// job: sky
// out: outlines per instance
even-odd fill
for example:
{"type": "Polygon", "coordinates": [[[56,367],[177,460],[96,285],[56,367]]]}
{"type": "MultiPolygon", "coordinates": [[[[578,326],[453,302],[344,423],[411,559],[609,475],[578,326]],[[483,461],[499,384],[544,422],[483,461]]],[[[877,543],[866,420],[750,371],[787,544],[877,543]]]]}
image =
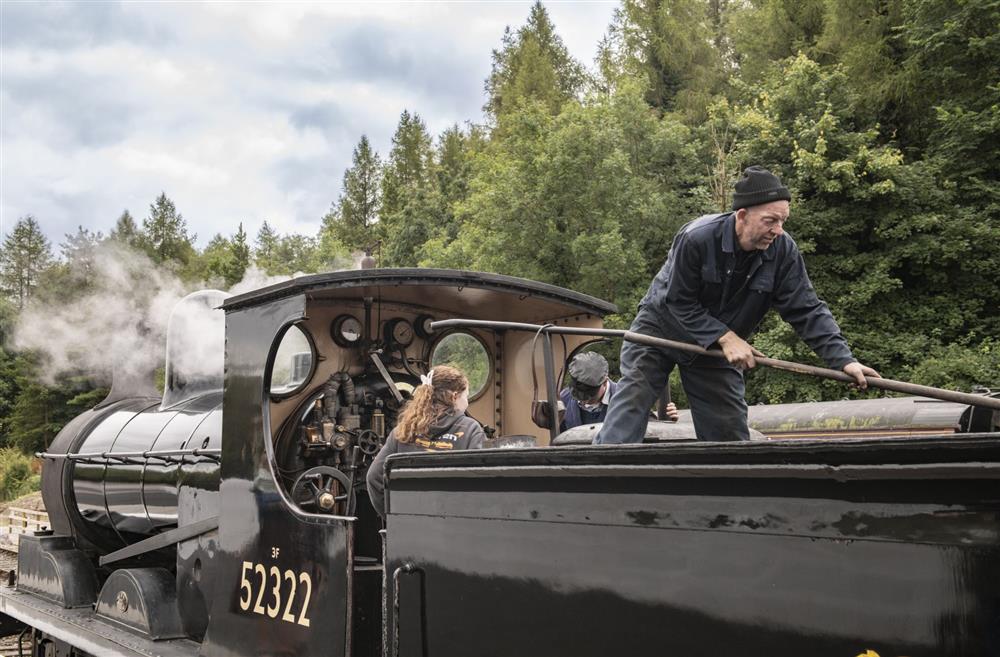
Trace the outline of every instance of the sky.
{"type": "MultiPolygon", "coordinates": [[[[106,234],[126,208],[139,223],[162,190],[175,203],[201,247],[216,233],[232,234],[240,221],[252,237],[265,219],[281,233],[316,234],[322,217],[340,193],[342,176],[363,133],[384,158],[403,109],[418,113],[435,137],[450,125],[482,122],[483,86],[506,25],[515,29],[525,22],[532,2],[195,2],[169,1],[39,3],[0,0],[0,233],[6,235],[20,217],[31,214],[56,249],[79,226],[106,234]]],[[[590,67],[618,1],[544,2],[558,33],[574,57],[590,67]]]]}

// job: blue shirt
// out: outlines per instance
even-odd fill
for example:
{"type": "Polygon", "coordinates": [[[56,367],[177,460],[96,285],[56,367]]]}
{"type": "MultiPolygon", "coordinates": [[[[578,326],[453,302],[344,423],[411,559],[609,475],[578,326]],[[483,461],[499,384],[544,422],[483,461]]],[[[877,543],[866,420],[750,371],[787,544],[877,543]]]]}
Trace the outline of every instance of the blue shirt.
{"type": "Polygon", "coordinates": [[[681,341],[694,342],[708,348],[730,329],[746,340],[756,330],[769,309],[775,308],[784,320],[791,324],[801,338],[832,368],[838,369],[855,360],[839,327],[825,303],[818,298],[808,277],[802,256],[791,236],[785,232],[765,249],[753,252],[746,277],[735,285],[733,276],[739,247],[735,235],[735,213],[703,216],[683,226],[675,237],[666,260],[641,302],[655,311],[662,322],[666,337],[681,341]]]}

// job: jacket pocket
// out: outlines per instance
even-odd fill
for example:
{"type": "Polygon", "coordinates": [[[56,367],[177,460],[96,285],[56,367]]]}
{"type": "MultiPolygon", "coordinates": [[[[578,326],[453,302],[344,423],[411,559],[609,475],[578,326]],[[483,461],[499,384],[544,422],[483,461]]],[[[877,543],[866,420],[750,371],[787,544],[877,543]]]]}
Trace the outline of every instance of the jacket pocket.
{"type": "Polygon", "coordinates": [[[763,272],[751,280],[748,286],[750,290],[762,293],[769,293],[773,292],[775,283],[773,273],[769,272],[763,272]]]}

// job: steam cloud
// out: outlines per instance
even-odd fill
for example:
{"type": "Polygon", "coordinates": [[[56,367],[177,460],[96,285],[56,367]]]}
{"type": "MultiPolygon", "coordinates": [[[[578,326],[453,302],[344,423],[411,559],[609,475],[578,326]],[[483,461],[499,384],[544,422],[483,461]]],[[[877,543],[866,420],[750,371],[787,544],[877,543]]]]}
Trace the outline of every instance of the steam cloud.
{"type": "MultiPolygon", "coordinates": [[[[214,286],[184,284],[175,274],[153,263],[146,255],[107,240],[96,247],[92,259],[72,266],[88,266],[87,279],[94,281],[89,291],[72,302],[58,307],[30,304],[23,311],[11,341],[15,349],[39,351],[43,357],[39,378],[51,384],[59,374],[82,373],[109,385],[113,374],[137,379],[151,377],[153,371],[164,363],[167,327],[171,312],[180,300],[193,291],[214,286]]],[[[224,344],[224,312],[203,303],[187,309],[173,332],[172,366],[187,377],[196,378],[221,375],[224,344]]],[[[229,294],[238,294],[293,278],[269,275],[251,266],[243,279],[230,290],[229,294]]]]}

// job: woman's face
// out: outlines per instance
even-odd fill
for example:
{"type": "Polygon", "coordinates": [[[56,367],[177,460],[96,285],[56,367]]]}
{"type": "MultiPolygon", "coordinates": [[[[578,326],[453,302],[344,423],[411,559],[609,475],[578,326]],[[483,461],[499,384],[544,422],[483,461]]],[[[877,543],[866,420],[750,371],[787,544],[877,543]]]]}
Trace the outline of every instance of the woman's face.
{"type": "Polygon", "coordinates": [[[468,390],[467,386],[462,392],[456,394],[454,405],[456,414],[463,414],[467,409],[469,405],[468,390]]]}

